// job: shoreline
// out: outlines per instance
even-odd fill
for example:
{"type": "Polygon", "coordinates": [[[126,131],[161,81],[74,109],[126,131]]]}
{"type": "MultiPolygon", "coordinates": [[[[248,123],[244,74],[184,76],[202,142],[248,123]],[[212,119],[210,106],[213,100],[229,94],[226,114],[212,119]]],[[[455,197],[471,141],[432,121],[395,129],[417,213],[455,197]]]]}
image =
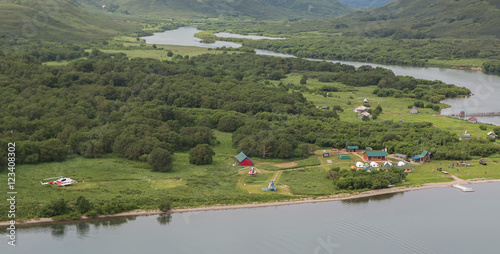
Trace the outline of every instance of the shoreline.
{"type": "MultiPolygon", "coordinates": [[[[462,185],[497,182],[500,182],[500,179],[484,179],[475,179],[465,180],[461,179],[458,181],[434,183],[430,183],[418,186],[405,186],[373,190],[357,193],[345,193],[328,196],[323,196],[314,198],[296,199],[286,201],[282,201],[263,203],[258,203],[231,205],[216,205],[201,207],[172,209],[170,213],[181,213],[207,211],[226,210],[255,208],[290,205],[313,203],[340,201],[361,198],[371,197],[380,195],[420,190],[438,188],[453,187],[451,186],[460,182],[462,185]]],[[[97,217],[90,217],[82,216],[81,218],[74,220],[54,220],[50,218],[31,219],[23,222],[16,222],[15,225],[20,226],[66,222],[71,222],[82,221],[120,217],[165,214],[165,213],[158,210],[136,210],[132,211],[108,215],[100,215],[97,217]]],[[[9,226],[11,222],[7,221],[1,221],[0,226],[9,226]]]]}

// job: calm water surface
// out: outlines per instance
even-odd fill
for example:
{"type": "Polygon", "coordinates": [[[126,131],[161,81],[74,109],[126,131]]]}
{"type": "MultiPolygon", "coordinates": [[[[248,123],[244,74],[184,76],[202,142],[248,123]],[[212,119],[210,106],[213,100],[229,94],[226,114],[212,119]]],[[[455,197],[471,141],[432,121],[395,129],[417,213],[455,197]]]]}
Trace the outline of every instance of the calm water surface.
{"type": "MultiPolygon", "coordinates": [[[[473,95],[467,99],[459,98],[443,100],[444,103],[451,105],[451,107],[442,110],[442,114],[458,113],[463,110],[467,112],[500,112],[500,104],[497,99],[500,98],[500,76],[496,75],[491,75],[476,71],[428,67],[412,67],[392,65],[385,65],[369,63],[331,60],[325,60],[329,62],[337,62],[352,65],[356,67],[364,65],[368,65],[390,69],[397,75],[412,76],[416,78],[430,80],[440,80],[446,83],[469,88],[473,95]]],[[[193,27],[183,27],[178,29],[166,31],[162,33],[157,33],[153,36],[148,37],[144,37],[147,43],[204,47],[215,48],[224,46],[238,48],[240,44],[230,42],[218,41],[214,44],[206,44],[200,43],[201,39],[196,38],[192,35],[200,31],[193,27]]],[[[219,33],[218,36],[223,37],[231,37],[255,39],[266,39],[266,37],[256,36],[247,36],[224,33],[219,33]]],[[[295,56],[263,50],[256,50],[256,54],[284,57],[293,57],[295,56]]],[[[478,117],[479,121],[486,123],[491,123],[496,125],[500,125],[500,117],[478,117]]],[[[323,61],[316,59],[310,59],[308,60],[323,61]]]]}
{"type": "Polygon", "coordinates": [[[468,254],[472,253],[491,254],[499,254],[498,236],[500,229],[498,197],[500,193],[500,183],[470,185],[476,192],[464,193],[452,188],[430,189],[354,200],[248,209],[198,212],[175,214],[170,219],[159,216],[149,216],[64,224],[58,224],[23,228],[18,231],[19,242],[17,248],[9,248],[3,238],[0,244],[0,253],[218,253],[284,253],[319,253],[372,254],[403,253],[468,254]]]}

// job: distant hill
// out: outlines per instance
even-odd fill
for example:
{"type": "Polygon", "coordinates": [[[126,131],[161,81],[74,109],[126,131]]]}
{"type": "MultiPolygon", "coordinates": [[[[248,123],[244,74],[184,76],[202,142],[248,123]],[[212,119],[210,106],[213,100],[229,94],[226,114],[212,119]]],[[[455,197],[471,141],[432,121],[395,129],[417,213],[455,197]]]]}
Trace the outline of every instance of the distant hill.
{"type": "Polygon", "coordinates": [[[365,8],[372,8],[382,6],[392,1],[393,0],[338,0],[342,3],[353,6],[365,8]]]}
{"type": "Polygon", "coordinates": [[[126,31],[130,32],[138,30],[138,26],[133,24],[93,14],[81,8],[74,3],[68,0],[46,0],[42,1],[30,0],[13,1],[5,0],[0,0],[0,36],[12,36],[30,39],[41,39],[50,41],[67,42],[85,42],[104,38],[104,37],[126,31]]]}
{"type": "Polygon", "coordinates": [[[309,17],[310,18],[329,17],[341,15],[352,12],[353,8],[341,3],[337,0],[73,0],[75,3],[93,10],[101,10],[112,13],[136,15],[146,17],[183,18],[220,17],[220,15],[229,16],[247,16],[259,19],[288,19],[309,17]]]}
{"type": "Polygon", "coordinates": [[[500,0],[495,0],[395,0],[384,6],[350,14],[335,21],[343,23],[349,24],[349,29],[344,30],[353,32],[354,28],[362,28],[357,31],[366,31],[374,33],[374,35],[387,36],[399,31],[408,32],[416,36],[435,37],[474,38],[478,36],[492,35],[500,38],[500,0]]]}

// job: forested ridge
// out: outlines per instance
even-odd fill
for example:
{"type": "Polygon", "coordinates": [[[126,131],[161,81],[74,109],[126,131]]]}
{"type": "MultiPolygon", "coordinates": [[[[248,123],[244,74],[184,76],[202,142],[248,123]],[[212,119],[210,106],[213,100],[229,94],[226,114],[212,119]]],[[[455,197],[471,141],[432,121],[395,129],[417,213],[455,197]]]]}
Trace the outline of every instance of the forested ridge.
{"type": "MultiPolygon", "coordinates": [[[[394,91],[381,96],[404,96],[430,101],[469,93],[470,91],[450,85],[396,76],[390,71],[379,68],[362,67],[357,69],[348,65],[261,56],[253,54],[207,54],[192,58],[184,57],[171,61],[138,58],[130,60],[122,54],[106,54],[96,50],[86,54],[76,47],[72,51],[87,55],[87,59],[75,60],[65,66],[48,66],[40,63],[45,53],[1,54],[0,71],[1,114],[0,119],[0,142],[17,142],[17,163],[30,163],[58,161],[77,155],[94,158],[112,153],[129,159],[147,161],[149,155],[156,150],[173,152],[186,150],[201,144],[214,145],[217,141],[212,130],[216,129],[233,133],[233,146],[252,156],[267,158],[286,158],[307,156],[312,150],[311,145],[323,147],[344,147],[346,140],[362,147],[370,146],[376,149],[387,147],[390,152],[412,154],[419,149],[421,135],[427,148],[438,158],[463,159],[473,156],[486,156],[498,151],[498,147],[486,140],[473,140],[458,142],[457,136],[426,123],[401,123],[374,121],[351,123],[343,122],[335,112],[340,109],[319,110],[300,93],[301,86],[310,92],[324,93],[325,87],[313,91],[297,83],[297,87],[274,82],[293,72],[340,81],[351,86],[378,85],[377,91],[394,91]]],[[[328,91],[335,92],[335,87],[326,87],[328,91]]]]}

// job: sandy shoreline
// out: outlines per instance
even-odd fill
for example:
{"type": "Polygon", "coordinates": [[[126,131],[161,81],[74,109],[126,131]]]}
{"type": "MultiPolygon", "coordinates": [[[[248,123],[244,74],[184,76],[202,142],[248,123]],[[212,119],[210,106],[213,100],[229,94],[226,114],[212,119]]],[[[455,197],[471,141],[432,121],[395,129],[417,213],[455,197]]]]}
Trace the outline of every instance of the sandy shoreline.
{"type": "MultiPolygon", "coordinates": [[[[457,181],[437,183],[430,183],[419,186],[409,187],[399,187],[375,190],[358,193],[346,193],[328,196],[324,196],[315,198],[298,199],[265,203],[240,204],[238,205],[218,205],[203,207],[180,209],[174,209],[170,212],[175,213],[194,212],[205,211],[239,209],[289,205],[311,203],[326,202],[339,201],[360,198],[370,197],[380,195],[403,192],[435,188],[453,187],[451,186],[460,182],[460,184],[472,184],[494,182],[500,182],[500,179],[481,179],[461,180],[457,181]]],[[[93,218],[83,217],[77,220],[70,220],[56,221],[49,218],[32,219],[24,222],[16,222],[16,226],[51,223],[56,222],[70,222],[118,217],[131,216],[150,215],[163,214],[163,212],[156,210],[137,210],[133,211],[109,215],[102,215],[93,218]]],[[[0,221],[0,226],[8,226],[10,225],[9,221],[0,221]]]]}

